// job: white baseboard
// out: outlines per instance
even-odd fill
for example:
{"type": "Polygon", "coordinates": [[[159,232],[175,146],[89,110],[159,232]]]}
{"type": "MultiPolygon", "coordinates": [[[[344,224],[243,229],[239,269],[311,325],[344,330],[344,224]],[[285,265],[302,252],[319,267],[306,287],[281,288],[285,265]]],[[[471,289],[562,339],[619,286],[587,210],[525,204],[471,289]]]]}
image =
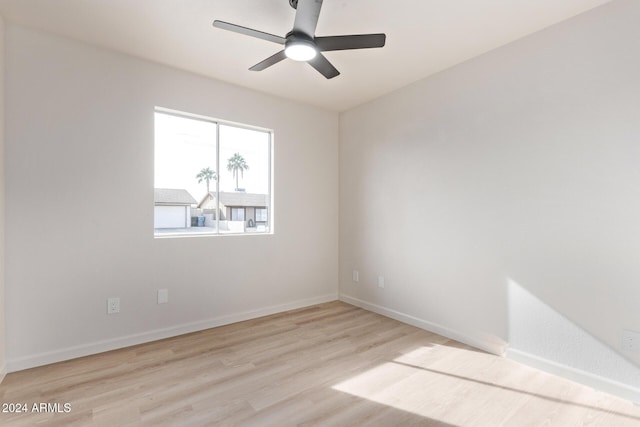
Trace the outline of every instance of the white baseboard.
{"type": "Polygon", "coordinates": [[[397,311],[342,294],[338,297],[342,301],[382,315],[443,336],[485,351],[489,353],[502,356],[504,353],[505,344],[500,343],[467,335],[447,327],[397,311]]]}
{"type": "Polygon", "coordinates": [[[582,384],[597,390],[617,396],[640,405],[640,389],[603,377],[562,364],[533,355],[529,353],[511,348],[507,348],[506,357],[515,361],[532,367],[582,384]]]}
{"type": "Polygon", "coordinates": [[[99,353],[181,335],[211,328],[230,324],[318,304],[338,300],[338,295],[336,293],[253,310],[218,317],[204,320],[122,337],[113,339],[105,340],[23,357],[6,361],[6,372],[13,372],[99,353]]]}
{"type": "Polygon", "coordinates": [[[583,371],[562,364],[511,348],[505,350],[505,346],[491,341],[479,339],[459,332],[444,326],[384,307],[342,294],[338,297],[342,301],[394,319],[466,344],[493,354],[504,356],[515,361],[585,385],[594,389],[618,396],[640,405],[640,389],[583,371]]]}

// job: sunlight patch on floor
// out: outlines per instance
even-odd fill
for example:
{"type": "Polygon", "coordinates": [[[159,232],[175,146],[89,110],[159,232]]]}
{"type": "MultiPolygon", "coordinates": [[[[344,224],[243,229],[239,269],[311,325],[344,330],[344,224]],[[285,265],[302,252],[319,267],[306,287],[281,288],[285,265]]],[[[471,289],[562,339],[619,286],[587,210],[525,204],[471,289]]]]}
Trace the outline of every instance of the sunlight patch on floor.
{"type": "Polygon", "coordinates": [[[436,347],[421,347],[414,351],[401,356],[393,361],[384,363],[368,371],[333,386],[333,389],[404,411],[448,423],[463,421],[457,420],[448,411],[458,404],[458,393],[464,385],[458,378],[450,377],[420,368],[420,363],[431,363],[433,358],[441,354],[441,348],[436,347]]]}
{"type": "MultiPolygon", "coordinates": [[[[607,412],[582,400],[582,395],[592,397],[593,391],[573,382],[541,372],[506,359],[484,353],[442,345],[422,347],[353,377],[334,385],[333,389],[374,402],[452,425],[490,425],[497,420],[518,420],[524,408],[535,406],[540,413],[558,414],[558,407],[573,407],[581,410],[588,409],[596,419],[607,412]]],[[[637,417],[625,411],[615,413],[623,423],[640,421],[637,417]]],[[[554,422],[563,422],[564,416],[554,422]]],[[[610,399],[603,395],[604,400],[610,399]]]]}

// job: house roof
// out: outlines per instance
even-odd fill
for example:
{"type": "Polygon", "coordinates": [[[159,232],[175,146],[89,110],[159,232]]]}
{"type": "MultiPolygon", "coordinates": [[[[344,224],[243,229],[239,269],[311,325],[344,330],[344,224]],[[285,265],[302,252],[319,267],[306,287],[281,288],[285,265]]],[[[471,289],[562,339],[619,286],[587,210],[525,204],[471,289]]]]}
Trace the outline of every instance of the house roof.
{"type": "MultiPolygon", "coordinates": [[[[268,194],[262,194],[239,192],[220,192],[220,201],[222,205],[230,207],[266,207],[268,204],[268,194]]],[[[209,198],[214,199],[215,197],[215,192],[211,192],[200,202],[199,206],[202,205],[205,200],[209,198]]]]}
{"type": "Polygon", "coordinates": [[[220,201],[223,205],[228,206],[260,207],[267,207],[267,194],[259,194],[239,192],[220,192],[220,201]]]}
{"type": "Polygon", "coordinates": [[[154,188],[154,203],[159,204],[189,205],[198,203],[197,202],[186,189],[172,189],[154,188]]]}

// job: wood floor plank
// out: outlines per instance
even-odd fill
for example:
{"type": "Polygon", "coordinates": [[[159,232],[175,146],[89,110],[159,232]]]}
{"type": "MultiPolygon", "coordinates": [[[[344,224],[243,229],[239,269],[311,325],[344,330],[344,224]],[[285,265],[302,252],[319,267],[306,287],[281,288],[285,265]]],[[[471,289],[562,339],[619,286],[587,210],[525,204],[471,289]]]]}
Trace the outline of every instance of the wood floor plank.
{"type": "Polygon", "coordinates": [[[403,426],[576,426],[640,426],[640,409],[631,403],[499,357],[493,356],[440,336],[340,302],[332,302],[87,357],[9,374],[0,386],[0,403],[71,404],[71,412],[19,413],[0,413],[0,425],[7,426],[253,426],[276,425],[340,426],[344,425],[403,426]]]}

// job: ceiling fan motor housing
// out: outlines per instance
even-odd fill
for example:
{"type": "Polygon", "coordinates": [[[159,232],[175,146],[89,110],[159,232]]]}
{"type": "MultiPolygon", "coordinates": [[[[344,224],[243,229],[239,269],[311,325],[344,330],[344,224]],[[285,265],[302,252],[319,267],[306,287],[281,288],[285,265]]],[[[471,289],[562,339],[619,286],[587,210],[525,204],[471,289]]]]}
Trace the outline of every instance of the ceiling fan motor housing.
{"type": "Polygon", "coordinates": [[[285,35],[286,43],[294,43],[298,42],[315,44],[314,39],[303,33],[294,31],[290,31],[285,35]]]}

